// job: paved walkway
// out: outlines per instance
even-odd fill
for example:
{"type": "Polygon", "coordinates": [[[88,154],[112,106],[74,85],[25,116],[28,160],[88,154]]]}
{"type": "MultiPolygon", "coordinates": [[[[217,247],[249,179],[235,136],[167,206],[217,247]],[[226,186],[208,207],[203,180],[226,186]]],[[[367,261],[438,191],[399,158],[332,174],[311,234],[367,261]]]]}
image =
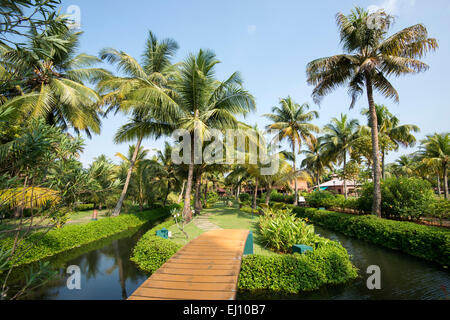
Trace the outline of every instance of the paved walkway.
{"type": "Polygon", "coordinates": [[[176,300],[180,299],[195,300],[234,300],[236,297],[237,285],[244,248],[249,232],[248,230],[209,230],[190,242],[180,250],[171,258],[147,280],[127,299],[132,300],[176,300]]]}
{"type": "Polygon", "coordinates": [[[193,223],[200,229],[204,231],[220,230],[221,228],[215,224],[210,221],[209,218],[212,214],[210,213],[202,215],[194,218],[193,223]]]}

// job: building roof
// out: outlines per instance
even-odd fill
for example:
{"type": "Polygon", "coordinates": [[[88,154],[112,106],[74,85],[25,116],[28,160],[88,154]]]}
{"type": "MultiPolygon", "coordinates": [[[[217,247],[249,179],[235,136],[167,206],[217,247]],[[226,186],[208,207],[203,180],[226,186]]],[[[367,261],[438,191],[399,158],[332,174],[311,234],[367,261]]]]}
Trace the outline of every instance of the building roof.
{"type": "MultiPolygon", "coordinates": [[[[332,180],[320,184],[320,187],[332,187],[336,186],[337,187],[342,186],[344,185],[344,181],[337,178],[333,178],[332,180]]],[[[358,186],[361,185],[357,182],[353,180],[346,180],[346,185],[351,187],[352,186],[358,186]]],[[[319,187],[317,186],[313,187],[315,188],[319,187]]]]}

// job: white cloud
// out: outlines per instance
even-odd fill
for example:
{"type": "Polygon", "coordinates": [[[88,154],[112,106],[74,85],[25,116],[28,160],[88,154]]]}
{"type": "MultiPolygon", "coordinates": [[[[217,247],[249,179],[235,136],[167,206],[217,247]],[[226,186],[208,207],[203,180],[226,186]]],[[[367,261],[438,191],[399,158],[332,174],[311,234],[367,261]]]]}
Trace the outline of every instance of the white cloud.
{"type": "Polygon", "coordinates": [[[256,25],[251,25],[247,26],[247,32],[249,35],[253,35],[256,31],[257,28],[256,25]]]}
{"type": "Polygon", "coordinates": [[[371,5],[368,7],[368,11],[371,12],[375,12],[380,9],[384,9],[387,13],[391,14],[395,14],[399,12],[399,10],[400,10],[406,6],[414,6],[415,4],[415,0],[383,0],[382,4],[376,5],[371,5]]]}

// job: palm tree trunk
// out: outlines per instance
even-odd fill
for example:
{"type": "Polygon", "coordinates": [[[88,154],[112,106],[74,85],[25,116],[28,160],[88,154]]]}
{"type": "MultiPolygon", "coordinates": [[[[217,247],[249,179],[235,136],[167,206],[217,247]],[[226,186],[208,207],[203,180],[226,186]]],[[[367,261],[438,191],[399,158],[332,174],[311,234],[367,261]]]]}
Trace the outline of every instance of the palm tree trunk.
{"type": "Polygon", "coordinates": [[[253,200],[252,209],[255,210],[256,210],[257,204],[257,200],[258,184],[258,180],[256,177],[255,182],[255,187],[254,191],[253,200]]]}
{"type": "Polygon", "coordinates": [[[187,180],[183,180],[182,189],[178,198],[177,204],[178,202],[178,205],[181,201],[183,197],[185,187],[186,181],[187,180]]]}
{"type": "Polygon", "coordinates": [[[440,178],[440,174],[438,170],[437,175],[437,186],[438,196],[440,199],[441,195],[441,187],[440,178]]]}
{"type": "Polygon", "coordinates": [[[240,184],[237,185],[236,194],[236,201],[239,202],[240,202],[239,195],[240,197],[240,184]]]}
{"type": "Polygon", "coordinates": [[[201,198],[201,176],[202,174],[200,170],[197,173],[196,177],[195,188],[194,211],[195,210],[195,215],[199,215],[202,209],[201,198]]]}
{"type": "Polygon", "coordinates": [[[366,78],[367,94],[369,105],[370,122],[372,137],[372,141],[373,175],[374,191],[373,196],[372,213],[378,215],[376,216],[381,217],[381,186],[380,177],[381,173],[379,155],[379,149],[378,126],[378,122],[374,100],[373,95],[372,79],[370,75],[366,73],[366,78]]]}
{"type": "Polygon", "coordinates": [[[449,193],[448,186],[448,176],[447,178],[448,172],[447,163],[444,163],[443,168],[443,173],[444,191],[445,199],[448,200],[449,193]]]}
{"type": "Polygon", "coordinates": [[[191,157],[189,165],[187,182],[185,194],[184,199],[184,206],[182,214],[183,216],[186,220],[188,222],[192,219],[191,204],[191,194],[193,181],[194,163],[194,141],[192,135],[191,137],[191,157]]]}
{"type": "Polygon", "coordinates": [[[130,167],[128,170],[127,177],[121,195],[112,215],[113,216],[118,216],[120,213],[123,203],[125,197],[128,189],[131,178],[132,172],[133,171],[136,160],[143,138],[142,134],[139,138],[137,143],[131,160],[130,167]]]}
{"type": "Polygon", "coordinates": [[[208,189],[208,180],[206,179],[205,178],[206,182],[205,180],[204,196],[204,207],[207,207],[207,203],[208,189]]]}
{"type": "Polygon", "coordinates": [[[293,167],[294,173],[294,181],[295,195],[294,206],[297,206],[298,204],[298,188],[297,184],[296,167],[296,154],[295,141],[293,144],[293,161],[294,169],[293,167]]]}
{"type": "Polygon", "coordinates": [[[343,166],[344,164],[343,171],[344,175],[343,176],[343,182],[344,194],[346,200],[348,196],[347,188],[346,177],[346,149],[344,152],[344,161],[343,166]]]}
{"type": "Polygon", "coordinates": [[[266,196],[265,203],[267,207],[269,204],[272,191],[272,187],[271,185],[268,189],[268,191],[266,192],[266,196]]]}

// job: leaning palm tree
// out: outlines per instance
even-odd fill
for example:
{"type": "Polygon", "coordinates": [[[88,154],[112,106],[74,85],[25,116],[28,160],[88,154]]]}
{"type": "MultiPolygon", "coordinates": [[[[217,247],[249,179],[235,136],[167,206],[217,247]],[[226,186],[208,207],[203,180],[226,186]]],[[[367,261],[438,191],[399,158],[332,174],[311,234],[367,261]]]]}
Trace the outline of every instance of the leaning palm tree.
{"type": "MultiPolygon", "coordinates": [[[[190,135],[190,153],[187,180],[184,201],[183,215],[189,221],[192,216],[190,204],[194,173],[194,162],[198,162],[195,150],[202,150],[204,139],[210,135],[210,130],[214,128],[219,130],[228,129],[237,129],[239,124],[235,116],[240,114],[244,115],[255,109],[254,97],[242,88],[243,83],[239,73],[235,72],[226,81],[218,81],[215,77],[215,67],[219,62],[213,52],[206,50],[200,50],[197,55],[190,54],[181,64],[179,71],[173,83],[173,87],[176,93],[175,100],[179,108],[180,113],[176,122],[178,128],[186,130],[190,135]]],[[[201,177],[201,172],[197,171],[197,179],[201,177]]]]}
{"type": "Polygon", "coordinates": [[[397,76],[417,73],[427,70],[429,66],[418,60],[429,51],[438,48],[437,40],[428,37],[427,29],[423,25],[419,24],[406,28],[387,38],[387,33],[393,22],[393,18],[382,11],[377,12],[378,17],[376,26],[373,25],[374,17],[362,8],[355,8],[348,17],[339,12],[336,17],[341,39],[345,53],[312,61],[307,66],[308,83],[315,86],[313,93],[314,100],[319,103],[321,99],[339,86],[348,85],[350,94],[352,98],[351,109],[360,95],[366,90],[369,107],[372,136],[372,145],[374,188],[374,199],[372,209],[373,213],[381,217],[381,204],[380,167],[378,137],[376,112],[373,91],[376,90],[386,97],[398,102],[400,97],[392,84],[388,81],[387,77],[393,75],[397,76]]]}
{"type": "Polygon", "coordinates": [[[15,86],[13,81],[13,87],[0,94],[9,99],[3,104],[2,109],[20,110],[24,120],[43,117],[48,124],[58,126],[65,130],[71,127],[75,132],[84,131],[89,137],[91,132],[100,133],[100,111],[98,107],[100,98],[96,91],[87,86],[86,82],[95,83],[111,75],[104,69],[91,67],[102,61],[96,57],[85,54],[75,54],[82,32],[75,32],[67,29],[50,27],[41,34],[34,29],[30,42],[26,48],[18,49],[11,48],[0,51],[0,60],[2,65],[6,66],[0,74],[7,72],[20,78],[15,86]],[[48,38],[61,40],[58,42],[50,41],[44,45],[42,41],[38,41],[43,35],[48,38]]]}
{"type": "MultiPolygon", "coordinates": [[[[173,116],[174,109],[176,105],[172,99],[172,92],[167,83],[173,75],[174,68],[170,61],[179,46],[174,40],[168,39],[158,41],[154,34],[149,31],[149,37],[147,41],[141,65],[132,57],[125,53],[112,49],[104,49],[99,53],[102,59],[117,65],[118,70],[126,75],[122,77],[110,77],[100,82],[98,88],[103,95],[103,104],[108,105],[107,113],[112,110],[133,114],[130,122],[121,127],[115,137],[115,143],[137,140],[136,152],[140,147],[144,138],[152,137],[156,139],[170,132],[173,128],[169,123],[173,116]],[[158,124],[155,120],[155,114],[161,120],[158,124]]],[[[119,215],[127,190],[136,159],[137,153],[135,153],[131,159],[124,188],[112,216],[119,215]]]]}
{"type": "Polygon", "coordinates": [[[436,133],[436,134],[427,136],[426,139],[421,141],[422,145],[419,153],[422,160],[425,164],[430,165],[434,165],[440,167],[443,178],[445,199],[448,199],[449,192],[448,189],[448,168],[450,161],[450,133],[442,133],[440,134],[436,133]]]}
{"type": "Polygon", "coordinates": [[[343,163],[344,181],[344,193],[346,199],[347,197],[346,172],[347,159],[347,155],[352,153],[353,144],[359,139],[359,124],[358,120],[354,119],[349,120],[347,115],[341,114],[340,119],[334,117],[329,124],[324,127],[324,132],[326,133],[323,137],[325,153],[329,159],[343,163]]]}
{"type": "MultiPolygon", "coordinates": [[[[318,111],[308,111],[311,107],[307,104],[299,105],[289,96],[286,98],[280,99],[279,107],[272,107],[272,114],[263,115],[273,122],[273,123],[267,126],[268,129],[279,130],[278,137],[280,141],[286,139],[288,140],[292,148],[293,166],[293,170],[296,174],[296,167],[297,153],[301,151],[302,143],[303,142],[310,146],[315,142],[315,137],[313,133],[317,133],[320,131],[319,127],[310,123],[313,119],[318,118],[318,111]]],[[[294,174],[294,181],[295,196],[294,205],[298,205],[298,194],[297,179],[294,174]]]]}
{"type": "MultiPolygon", "coordinates": [[[[381,164],[382,170],[382,178],[385,179],[385,157],[388,150],[398,150],[400,146],[407,147],[412,147],[416,144],[416,139],[412,132],[420,132],[420,128],[416,125],[408,124],[400,125],[400,120],[391,114],[386,106],[375,104],[378,126],[378,133],[380,137],[381,164]]],[[[369,109],[363,109],[362,114],[367,116],[369,121],[369,128],[370,124],[369,109]]]]}

